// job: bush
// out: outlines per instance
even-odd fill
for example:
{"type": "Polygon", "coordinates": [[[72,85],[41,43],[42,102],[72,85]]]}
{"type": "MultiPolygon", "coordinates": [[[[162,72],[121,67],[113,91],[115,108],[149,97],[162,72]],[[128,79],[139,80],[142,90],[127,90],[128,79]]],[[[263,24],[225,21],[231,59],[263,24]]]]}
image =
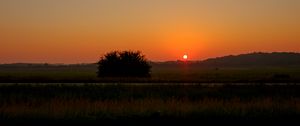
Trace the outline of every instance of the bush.
{"type": "Polygon", "coordinates": [[[123,51],[121,52],[117,51],[113,51],[106,54],[102,57],[98,63],[98,77],[149,77],[150,75],[150,71],[151,67],[146,59],[144,55],[142,55],[140,51],[123,51]]]}

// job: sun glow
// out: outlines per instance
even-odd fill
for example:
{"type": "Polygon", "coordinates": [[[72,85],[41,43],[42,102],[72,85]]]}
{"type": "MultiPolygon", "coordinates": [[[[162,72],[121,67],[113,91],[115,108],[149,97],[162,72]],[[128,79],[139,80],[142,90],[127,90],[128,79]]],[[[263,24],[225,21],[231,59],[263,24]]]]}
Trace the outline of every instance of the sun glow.
{"type": "Polygon", "coordinates": [[[186,60],[188,59],[188,55],[186,53],[184,56],[183,54],[183,59],[186,60]]]}

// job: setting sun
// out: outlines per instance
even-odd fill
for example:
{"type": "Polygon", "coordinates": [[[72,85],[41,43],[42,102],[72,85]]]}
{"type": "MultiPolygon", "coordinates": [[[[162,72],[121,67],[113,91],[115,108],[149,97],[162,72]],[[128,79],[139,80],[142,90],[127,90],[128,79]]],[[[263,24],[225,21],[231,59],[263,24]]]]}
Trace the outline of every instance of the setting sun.
{"type": "Polygon", "coordinates": [[[183,59],[186,60],[188,59],[188,55],[186,53],[184,56],[183,54],[183,59]]]}

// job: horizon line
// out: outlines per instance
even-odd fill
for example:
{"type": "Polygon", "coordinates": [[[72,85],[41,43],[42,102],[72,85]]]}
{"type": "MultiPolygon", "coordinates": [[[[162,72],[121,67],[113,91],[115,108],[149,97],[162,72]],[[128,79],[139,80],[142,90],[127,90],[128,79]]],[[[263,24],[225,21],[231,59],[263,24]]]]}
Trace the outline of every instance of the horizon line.
{"type": "MultiPolygon", "coordinates": [[[[199,62],[211,59],[220,58],[230,56],[236,56],[250,54],[255,54],[260,53],[264,54],[281,53],[287,53],[300,54],[300,52],[296,52],[280,51],[268,52],[256,51],[258,52],[254,51],[256,52],[244,53],[236,54],[232,54],[220,56],[212,57],[201,60],[202,59],[196,60],[189,60],[185,61],[181,59],[173,60],[167,60],[163,61],[157,60],[149,60],[147,61],[157,63],[172,62],[199,62]]],[[[95,64],[98,62],[91,63],[93,62],[89,62],[73,63],[58,63],[36,62],[13,62],[11,63],[0,63],[0,65],[17,64],[40,64],[57,65],[82,65],[95,64]]]]}

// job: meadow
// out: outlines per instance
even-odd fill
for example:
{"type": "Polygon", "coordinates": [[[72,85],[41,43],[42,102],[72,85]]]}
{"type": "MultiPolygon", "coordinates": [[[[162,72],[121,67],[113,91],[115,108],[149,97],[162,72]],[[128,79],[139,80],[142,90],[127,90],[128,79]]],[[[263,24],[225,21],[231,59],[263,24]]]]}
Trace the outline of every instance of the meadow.
{"type": "Polygon", "coordinates": [[[276,83],[295,83],[300,82],[300,66],[268,67],[199,67],[190,66],[154,65],[151,71],[151,78],[98,78],[96,73],[97,71],[97,66],[93,64],[88,65],[60,65],[56,66],[46,65],[41,65],[9,66],[0,66],[0,82],[15,83],[20,83],[24,82],[31,83],[43,83],[47,82],[58,83],[82,83],[109,82],[107,83],[116,82],[122,83],[125,82],[152,83],[182,83],[180,82],[189,83],[257,83],[265,83],[269,82],[276,83]]]}
{"type": "Polygon", "coordinates": [[[271,67],[259,68],[255,67],[239,68],[194,68],[180,67],[176,69],[173,67],[152,67],[152,78],[98,78],[96,75],[95,66],[47,66],[19,67],[0,67],[0,121],[20,123],[25,122],[75,122],[118,123],[142,121],[155,122],[170,122],[174,123],[183,122],[194,122],[198,123],[202,122],[217,123],[221,121],[245,122],[259,121],[273,122],[283,121],[296,122],[300,117],[300,84],[299,86],[300,71],[300,67],[271,67]]]}
{"type": "Polygon", "coordinates": [[[275,84],[262,85],[244,84],[237,85],[225,84],[172,84],[163,84],[117,83],[87,84],[7,84],[3,83],[0,87],[0,120],[5,121],[65,121],[86,122],[121,121],[139,120],[166,121],[174,122],[179,121],[210,121],[214,120],[237,121],[267,121],[296,121],[300,116],[300,85],[294,84],[287,85],[275,84]]]}

